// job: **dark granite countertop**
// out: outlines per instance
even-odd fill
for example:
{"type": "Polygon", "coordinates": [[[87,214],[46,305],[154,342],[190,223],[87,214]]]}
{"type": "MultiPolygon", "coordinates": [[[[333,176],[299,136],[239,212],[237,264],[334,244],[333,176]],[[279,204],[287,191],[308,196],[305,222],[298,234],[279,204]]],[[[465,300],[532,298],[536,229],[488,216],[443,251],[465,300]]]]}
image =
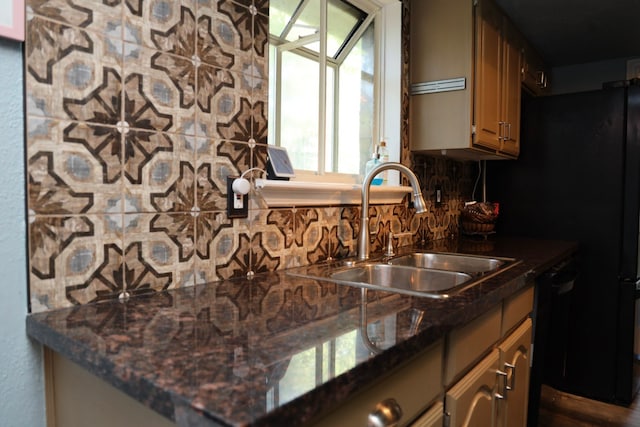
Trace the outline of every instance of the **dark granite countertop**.
{"type": "Polygon", "coordinates": [[[429,243],[424,249],[517,258],[521,263],[443,301],[368,290],[365,296],[367,334],[383,352],[373,355],[362,341],[361,312],[363,294],[360,288],[289,276],[284,272],[257,275],[251,279],[231,280],[136,297],[124,302],[108,302],[28,315],[27,330],[30,336],[182,426],[243,425],[298,425],[311,422],[349,398],[352,394],[436,341],[450,330],[475,318],[525,285],[525,278],[532,279],[577,250],[575,243],[501,237],[484,240],[446,240],[429,243]],[[418,326],[411,321],[417,309],[423,314],[418,326]]]}

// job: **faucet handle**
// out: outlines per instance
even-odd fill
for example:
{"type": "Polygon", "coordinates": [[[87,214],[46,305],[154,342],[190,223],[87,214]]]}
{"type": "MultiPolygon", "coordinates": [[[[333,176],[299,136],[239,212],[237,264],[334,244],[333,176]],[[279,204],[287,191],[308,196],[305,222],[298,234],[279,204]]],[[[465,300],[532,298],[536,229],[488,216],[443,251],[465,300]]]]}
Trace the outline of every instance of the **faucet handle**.
{"type": "Polygon", "coordinates": [[[390,231],[388,235],[387,249],[385,255],[386,256],[392,256],[394,255],[393,246],[393,232],[390,231]]]}

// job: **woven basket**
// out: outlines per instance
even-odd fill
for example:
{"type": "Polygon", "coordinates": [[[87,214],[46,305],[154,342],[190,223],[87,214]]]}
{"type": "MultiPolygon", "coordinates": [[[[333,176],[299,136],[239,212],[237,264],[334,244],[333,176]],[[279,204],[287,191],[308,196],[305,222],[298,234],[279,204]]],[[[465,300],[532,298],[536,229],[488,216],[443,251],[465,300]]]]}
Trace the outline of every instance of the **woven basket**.
{"type": "Polygon", "coordinates": [[[498,215],[499,205],[497,204],[486,202],[479,203],[474,203],[466,205],[461,212],[461,225],[463,232],[471,234],[478,233],[489,233],[493,232],[498,215]]]}
{"type": "Polygon", "coordinates": [[[479,223],[467,221],[462,220],[462,225],[463,231],[470,233],[485,233],[493,231],[495,227],[495,223],[479,223]]]}

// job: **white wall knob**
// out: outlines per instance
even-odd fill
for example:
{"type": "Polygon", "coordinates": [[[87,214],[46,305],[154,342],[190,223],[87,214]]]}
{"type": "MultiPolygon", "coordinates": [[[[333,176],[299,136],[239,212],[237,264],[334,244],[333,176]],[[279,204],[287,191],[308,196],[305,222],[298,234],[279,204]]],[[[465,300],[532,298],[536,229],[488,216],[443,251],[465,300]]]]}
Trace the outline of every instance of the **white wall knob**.
{"type": "Polygon", "coordinates": [[[232,185],[232,189],[235,194],[238,194],[245,195],[249,193],[251,187],[250,183],[247,179],[243,178],[238,178],[233,181],[232,185]]]}

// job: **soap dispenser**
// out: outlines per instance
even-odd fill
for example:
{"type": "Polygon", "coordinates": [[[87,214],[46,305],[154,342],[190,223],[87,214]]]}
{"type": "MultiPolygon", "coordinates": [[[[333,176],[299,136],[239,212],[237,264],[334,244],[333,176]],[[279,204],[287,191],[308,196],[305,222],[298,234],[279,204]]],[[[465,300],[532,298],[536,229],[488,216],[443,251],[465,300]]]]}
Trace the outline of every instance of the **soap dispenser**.
{"type": "MultiPolygon", "coordinates": [[[[379,149],[378,151],[379,155],[379,159],[381,163],[389,162],[389,154],[385,140],[382,140],[379,145],[379,149]]],[[[382,184],[384,185],[388,184],[388,171],[385,170],[380,174],[382,178],[382,184]]]]}
{"type": "MultiPolygon", "coordinates": [[[[380,164],[380,156],[379,149],[378,145],[376,145],[373,152],[370,160],[366,162],[365,169],[365,177],[368,176],[369,172],[376,166],[380,164]]],[[[371,183],[373,185],[380,185],[384,182],[381,174],[374,177],[371,183]]]]}

